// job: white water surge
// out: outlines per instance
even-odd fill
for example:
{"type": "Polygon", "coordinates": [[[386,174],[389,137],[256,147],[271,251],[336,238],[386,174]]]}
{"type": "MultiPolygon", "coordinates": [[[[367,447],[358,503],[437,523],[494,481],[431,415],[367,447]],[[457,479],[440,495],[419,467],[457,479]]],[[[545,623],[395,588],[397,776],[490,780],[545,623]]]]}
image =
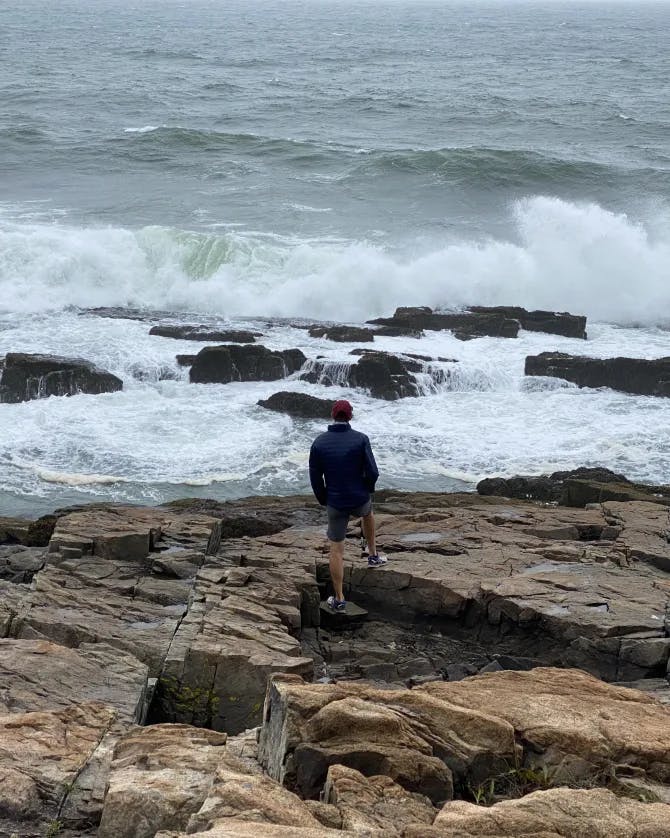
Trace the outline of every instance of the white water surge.
{"type": "Polygon", "coordinates": [[[321,239],[299,240],[242,232],[195,232],[148,226],[136,231],[119,228],[85,228],[0,221],[0,312],[38,312],[72,306],[142,306],[162,310],[216,313],[225,316],[295,316],[357,321],[391,313],[397,305],[429,305],[434,307],[509,304],[587,314],[591,320],[623,324],[657,325],[670,323],[670,238],[658,215],[651,229],[593,204],[579,205],[553,198],[537,197],[515,203],[512,212],[517,234],[508,240],[416,242],[391,250],[363,242],[321,239]]]}

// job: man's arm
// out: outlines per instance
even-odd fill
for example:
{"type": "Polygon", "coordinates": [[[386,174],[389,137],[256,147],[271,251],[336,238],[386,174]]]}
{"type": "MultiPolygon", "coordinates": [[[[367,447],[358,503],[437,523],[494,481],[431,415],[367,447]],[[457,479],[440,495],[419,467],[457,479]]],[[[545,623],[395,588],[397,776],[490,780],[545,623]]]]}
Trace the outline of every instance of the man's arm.
{"type": "Polygon", "coordinates": [[[366,435],[364,446],[364,480],[366,487],[370,492],[374,492],[376,483],[379,476],[379,471],[370,444],[369,438],[366,435]]]}
{"type": "Polygon", "coordinates": [[[309,463],[310,482],[314,494],[320,505],[325,506],[327,499],[327,493],[325,484],[323,471],[320,460],[320,456],[313,443],[310,450],[309,463]]]}

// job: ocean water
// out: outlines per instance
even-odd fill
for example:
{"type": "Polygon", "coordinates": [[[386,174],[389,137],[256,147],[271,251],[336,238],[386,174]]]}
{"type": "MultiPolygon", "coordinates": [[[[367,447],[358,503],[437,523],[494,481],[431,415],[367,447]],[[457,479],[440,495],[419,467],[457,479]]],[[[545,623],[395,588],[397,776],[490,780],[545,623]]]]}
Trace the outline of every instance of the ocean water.
{"type": "Polygon", "coordinates": [[[322,425],[268,413],[255,403],[278,389],[294,389],[329,398],[349,397],[355,408],[355,425],[370,435],[382,471],[381,486],[411,489],[472,489],[480,478],[599,464],[651,482],[670,482],[670,400],[578,389],[560,381],[523,378],[524,356],[552,349],[598,356],[670,356],[670,4],[663,2],[438,2],[431,0],[64,0],[4,0],[0,5],[0,349],[86,357],[124,378],[124,392],[0,406],[0,514],[36,514],[66,503],[103,498],[151,503],[188,494],[225,498],[258,493],[305,491],[309,443],[322,425]],[[449,333],[428,333],[424,339],[377,339],[378,348],[456,358],[448,383],[422,397],[386,404],[361,392],[297,382],[191,386],[174,355],[198,349],[193,343],[148,336],[150,323],[87,315],[93,306],[127,306],[167,312],[173,322],[229,322],[263,331],[263,344],[345,361],[353,345],[330,344],[288,324],[292,317],[358,323],[408,304],[456,308],[470,304],[516,304],[588,315],[588,342],[523,332],[517,340],[456,341],[449,333]]]}

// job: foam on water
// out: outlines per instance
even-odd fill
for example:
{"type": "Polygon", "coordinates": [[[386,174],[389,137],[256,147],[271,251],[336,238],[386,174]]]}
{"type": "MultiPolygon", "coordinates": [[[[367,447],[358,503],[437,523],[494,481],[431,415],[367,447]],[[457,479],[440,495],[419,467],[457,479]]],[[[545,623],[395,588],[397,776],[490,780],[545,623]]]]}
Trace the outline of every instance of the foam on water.
{"type": "Polygon", "coordinates": [[[84,228],[3,221],[0,225],[0,311],[35,312],[74,306],[130,305],[181,311],[206,311],[225,315],[296,316],[355,321],[389,313],[398,305],[426,304],[435,307],[456,307],[469,304],[514,304],[587,314],[591,319],[626,324],[656,324],[668,322],[670,307],[670,238],[659,221],[652,230],[594,204],[579,205],[553,198],[535,197],[514,204],[517,240],[454,241],[431,247],[411,245],[391,250],[366,243],[321,240],[299,241],[259,234],[190,232],[152,226],[135,231],[118,228],[84,228]]]}

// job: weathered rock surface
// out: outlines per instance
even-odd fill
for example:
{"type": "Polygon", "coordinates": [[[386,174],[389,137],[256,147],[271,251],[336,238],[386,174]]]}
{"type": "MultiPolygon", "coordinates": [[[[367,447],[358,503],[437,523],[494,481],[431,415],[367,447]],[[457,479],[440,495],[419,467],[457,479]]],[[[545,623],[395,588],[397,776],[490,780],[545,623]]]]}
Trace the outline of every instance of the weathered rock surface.
{"type": "Polygon", "coordinates": [[[258,405],[267,409],[288,414],[300,418],[329,419],[331,415],[332,401],[318,398],[303,393],[282,391],[271,395],[268,399],[259,401],[258,405]]]}
{"type": "Polygon", "coordinates": [[[370,342],[374,340],[375,331],[362,327],[341,325],[329,326],[320,326],[316,325],[309,328],[309,333],[311,337],[325,337],[329,340],[337,342],[370,342]]]}
{"type": "Polygon", "coordinates": [[[1,639],[0,644],[0,715],[61,709],[83,702],[98,702],[112,707],[117,711],[119,719],[129,724],[141,724],[146,716],[148,668],[133,656],[99,643],[85,643],[74,649],[46,641],[1,639]]]}
{"type": "Polygon", "coordinates": [[[152,838],[158,830],[165,828],[185,829],[191,815],[198,811],[207,797],[218,764],[222,758],[226,740],[225,734],[181,725],[156,725],[131,732],[121,739],[115,747],[98,834],[98,838],[152,838]]]}
{"type": "Polygon", "coordinates": [[[379,690],[366,683],[306,684],[286,676],[276,676],[268,686],[258,757],[270,776],[302,795],[317,798],[325,788],[326,799],[332,801],[332,766],[352,767],[368,777],[384,773],[407,792],[423,792],[435,803],[478,787],[497,788],[526,773],[545,778],[550,785],[583,783],[604,784],[608,778],[630,774],[666,785],[670,784],[670,709],[641,692],[608,685],[580,671],[540,668],[527,672],[496,672],[455,683],[433,682],[412,690],[379,690]]]}
{"type": "Polygon", "coordinates": [[[184,340],[199,341],[227,342],[245,344],[254,342],[261,333],[245,330],[223,329],[213,329],[205,325],[185,325],[161,324],[151,328],[149,334],[159,336],[184,340]]]}
{"type": "Polygon", "coordinates": [[[578,356],[555,352],[545,352],[535,356],[527,356],[525,364],[525,374],[529,376],[549,376],[561,378],[583,387],[599,388],[603,387],[634,394],[661,396],[670,396],[670,357],[654,359],[625,358],[621,357],[602,359],[578,356]]]}
{"type": "Polygon", "coordinates": [[[123,386],[121,379],[85,360],[45,355],[18,353],[8,353],[0,363],[0,402],[14,403],[53,396],[72,396],[80,393],[93,394],[109,393],[121,390],[123,386]]]}
{"type": "MultiPolygon", "coordinates": [[[[0,834],[9,836],[14,834],[32,836],[49,834],[48,830],[65,820],[64,809],[69,794],[100,747],[117,717],[112,707],[98,703],[71,704],[62,710],[0,715],[0,778],[0,834]]],[[[70,817],[73,822],[83,824],[83,819],[74,811],[70,817]]]]}
{"type": "Polygon", "coordinates": [[[30,583],[35,573],[43,567],[45,562],[45,551],[41,548],[29,548],[17,545],[0,547],[0,580],[5,580],[17,583],[30,583]]]}
{"type": "MultiPolygon", "coordinates": [[[[100,835],[131,836],[383,836],[480,835],[490,827],[443,824],[449,812],[488,818],[495,809],[448,804],[440,815],[434,807],[453,797],[475,798],[481,789],[491,801],[555,784],[604,786],[651,802],[670,793],[670,682],[670,551],[667,510],[659,504],[609,501],[581,510],[492,497],[384,492],[375,499],[380,544],[391,560],[374,572],[348,543],[344,590],[371,613],[361,628],[326,629],[318,622],[328,574],[323,522],[316,504],[300,498],[250,499],[229,504],[194,499],[155,509],[98,505],[58,512],[49,550],[12,545],[2,549],[29,553],[31,580],[0,581],[0,834],[34,838],[58,827],[67,838],[92,837],[102,816],[100,835]],[[609,686],[580,671],[546,668],[548,663],[581,667],[627,686],[609,686]],[[147,728],[137,729],[156,681],[147,728]],[[224,737],[264,721],[258,747],[252,731],[224,737]],[[345,673],[368,681],[326,683],[345,673]],[[215,727],[220,733],[183,725],[215,727]]],[[[596,834],[606,804],[610,834],[630,836],[630,822],[654,829],[666,810],[639,802],[582,804],[565,795],[543,808],[528,795],[526,807],[494,820],[499,836],[596,834]]],[[[359,524],[352,522],[349,533],[358,548],[359,524]]]]}
{"type": "Polygon", "coordinates": [[[301,379],[320,384],[353,387],[358,387],[368,390],[371,396],[387,400],[424,395],[430,386],[435,386],[445,381],[447,376],[444,370],[412,357],[374,351],[365,351],[357,363],[347,364],[338,364],[330,362],[311,361],[300,375],[301,379]]]}
{"type": "Polygon", "coordinates": [[[604,789],[580,789],[558,788],[534,793],[518,800],[503,801],[489,808],[460,801],[447,803],[437,817],[433,827],[427,830],[414,826],[405,833],[406,838],[473,838],[481,836],[494,836],[498,838],[564,838],[568,836],[588,836],[592,838],[666,838],[670,833],[670,806],[659,803],[647,803],[619,797],[604,789]]]}
{"type": "Polygon", "coordinates": [[[381,775],[366,777],[358,771],[339,764],[329,767],[323,794],[324,802],[333,805],[338,811],[341,828],[359,834],[365,834],[369,831],[381,830],[387,836],[400,836],[407,826],[433,823],[436,812],[429,799],[422,795],[409,793],[387,776],[381,775]]]}
{"type": "Polygon", "coordinates": [[[528,311],[520,307],[510,306],[499,306],[493,307],[473,306],[462,312],[436,312],[427,307],[399,307],[391,318],[379,318],[368,322],[388,327],[405,328],[420,330],[451,330],[458,339],[466,340],[482,336],[505,337],[516,337],[520,327],[526,330],[551,333],[575,338],[586,339],[586,317],[563,313],[558,313],[538,310],[528,311]]]}
{"type": "Polygon", "coordinates": [[[222,345],[203,348],[197,355],[190,369],[190,381],[198,383],[228,383],[234,381],[268,381],[284,378],[300,369],[306,359],[302,352],[297,349],[279,351],[272,351],[261,345],[222,345]]]}

